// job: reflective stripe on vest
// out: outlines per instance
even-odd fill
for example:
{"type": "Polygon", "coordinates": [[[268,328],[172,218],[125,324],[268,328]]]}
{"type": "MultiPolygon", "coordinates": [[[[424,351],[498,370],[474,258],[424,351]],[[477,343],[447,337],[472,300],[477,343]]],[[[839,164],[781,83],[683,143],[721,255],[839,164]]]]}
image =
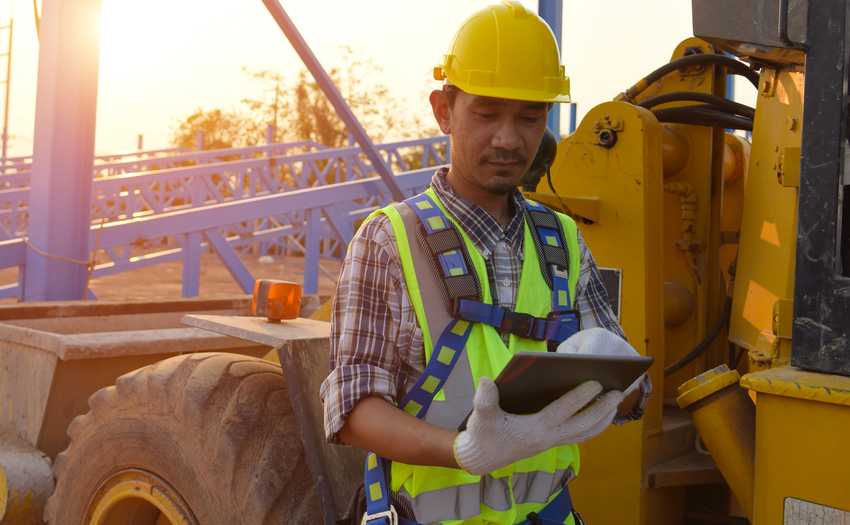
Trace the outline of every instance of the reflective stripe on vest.
{"type": "MultiPolygon", "coordinates": [[[[489,521],[512,523],[522,521],[529,512],[538,512],[578,471],[578,451],[575,445],[554,449],[506,467],[483,477],[471,475],[459,470],[392,463],[391,488],[410,501],[419,522],[466,520],[470,523],[489,521]]],[[[446,383],[436,396],[425,416],[425,421],[454,430],[471,410],[478,376],[496,377],[515,351],[545,351],[545,343],[527,340],[511,335],[509,348],[505,347],[494,328],[476,322],[466,348],[476,348],[474,353],[463,351],[446,383]]],[[[418,219],[407,204],[402,203],[381,210],[392,222],[408,289],[425,341],[426,363],[431,357],[434,343],[451,319],[428,266],[427,257],[416,239],[415,229],[418,219]]],[[[551,292],[540,274],[540,265],[526,224],[525,233],[525,257],[515,310],[544,318],[551,310],[551,292]]],[[[465,234],[460,230],[484,290],[483,298],[490,303],[489,285],[484,261],[465,234]]],[[[576,229],[571,220],[561,216],[569,249],[577,255],[576,229]]],[[[575,290],[579,269],[578,257],[573,255],[570,267],[570,289],[575,290]]],[[[432,199],[439,205],[435,195],[431,192],[432,199]]]]}
{"type": "Polygon", "coordinates": [[[553,472],[514,473],[512,482],[509,486],[508,478],[495,478],[489,475],[482,476],[479,482],[446,487],[422,493],[415,498],[411,497],[403,485],[398,492],[399,496],[409,501],[419,523],[433,523],[449,519],[458,520],[466,520],[478,516],[481,512],[480,504],[499,512],[508,512],[512,507],[511,494],[513,490],[514,503],[520,505],[528,503],[546,504],[550,498],[575,478],[574,471],[570,468],[553,472]],[[447,519],[447,509],[451,509],[452,517],[447,519]]]}

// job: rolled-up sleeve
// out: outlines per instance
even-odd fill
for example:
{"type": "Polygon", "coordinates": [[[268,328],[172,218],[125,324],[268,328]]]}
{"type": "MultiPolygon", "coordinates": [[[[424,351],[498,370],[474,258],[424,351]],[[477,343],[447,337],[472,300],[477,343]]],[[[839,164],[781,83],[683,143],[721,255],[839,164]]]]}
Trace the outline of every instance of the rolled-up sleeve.
{"type": "Polygon", "coordinates": [[[404,329],[402,318],[402,297],[403,277],[391,236],[391,226],[386,216],[380,215],[367,222],[357,233],[351,243],[340,272],[332,311],[330,345],[330,374],[322,384],[320,394],[324,407],[324,427],[326,438],[330,443],[340,443],[337,433],[345,423],[350,412],[360,399],[370,395],[380,397],[391,403],[395,401],[407,378],[400,370],[400,360],[396,346],[404,329]]]}

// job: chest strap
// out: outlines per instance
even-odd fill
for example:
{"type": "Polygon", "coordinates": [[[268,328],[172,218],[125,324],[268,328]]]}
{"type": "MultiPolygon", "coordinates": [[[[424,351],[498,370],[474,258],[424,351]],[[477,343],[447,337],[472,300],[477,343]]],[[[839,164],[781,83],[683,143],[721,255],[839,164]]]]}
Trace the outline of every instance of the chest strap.
{"type": "Polygon", "coordinates": [[[540,318],[524,313],[515,312],[509,309],[475,301],[459,300],[455,302],[453,317],[468,321],[484,323],[494,327],[501,334],[510,334],[537,341],[550,341],[561,343],[578,331],[577,325],[566,321],[574,319],[571,315],[578,315],[575,311],[552,312],[545,318],[540,318]]]}

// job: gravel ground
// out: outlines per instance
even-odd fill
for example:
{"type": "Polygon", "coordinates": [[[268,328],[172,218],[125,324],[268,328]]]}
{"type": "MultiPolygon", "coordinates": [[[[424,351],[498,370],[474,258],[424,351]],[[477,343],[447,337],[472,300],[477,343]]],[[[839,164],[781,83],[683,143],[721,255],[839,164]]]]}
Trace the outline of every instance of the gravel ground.
{"type": "MultiPolygon", "coordinates": [[[[112,301],[158,299],[176,299],[181,297],[182,261],[174,261],[91,280],[90,287],[100,299],[112,301]]],[[[205,298],[230,297],[244,293],[215,254],[210,253],[202,255],[199,296],[205,298]]],[[[261,264],[256,257],[243,257],[243,260],[255,279],[273,279],[290,281],[303,284],[303,258],[294,256],[273,259],[271,263],[261,264]]],[[[320,297],[333,295],[340,264],[334,261],[323,260],[321,264],[333,278],[320,270],[317,290],[320,297]]],[[[0,286],[15,283],[17,279],[17,268],[0,269],[0,286]]],[[[0,304],[16,304],[16,298],[0,300],[0,304]]]]}

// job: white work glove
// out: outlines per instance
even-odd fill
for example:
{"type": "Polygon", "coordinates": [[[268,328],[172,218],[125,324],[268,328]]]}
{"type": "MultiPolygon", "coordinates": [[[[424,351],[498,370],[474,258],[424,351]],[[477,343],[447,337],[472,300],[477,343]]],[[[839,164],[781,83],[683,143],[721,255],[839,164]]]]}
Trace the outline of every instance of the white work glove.
{"type": "Polygon", "coordinates": [[[622,393],[615,391],[607,392],[592,406],[580,413],[575,414],[601,392],[602,388],[597,381],[589,381],[577,387],[549,405],[541,411],[532,415],[515,415],[504,412],[499,405],[499,392],[493,380],[487,377],[480,377],[474,400],[474,409],[470,417],[465,431],[460,432],[454,443],[455,458],[461,468],[474,475],[483,475],[557,446],[582,443],[601,433],[612,423],[617,407],[622,399],[622,393]]]}
{"type": "MultiPolygon", "coordinates": [[[[560,344],[557,348],[557,353],[570,354],[624,356],[636,356],[640,355],[631,345],[620,337],[605,328],[592,328],[585,330],[579,331],[560,344]]],[[[623,393],[625,399],[638,388],[645,374],[632,383],[623,393]]]]}

